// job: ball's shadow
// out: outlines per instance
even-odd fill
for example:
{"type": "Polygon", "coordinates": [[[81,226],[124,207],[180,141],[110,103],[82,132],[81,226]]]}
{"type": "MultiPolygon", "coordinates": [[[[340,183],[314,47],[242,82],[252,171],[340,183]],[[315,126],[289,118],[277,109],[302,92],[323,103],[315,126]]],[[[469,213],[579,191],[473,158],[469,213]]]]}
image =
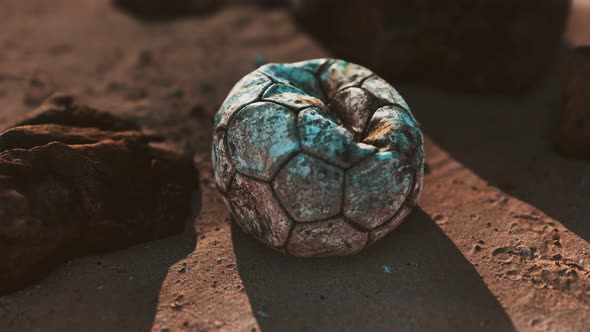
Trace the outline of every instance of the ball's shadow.
{"type": "Polygon", "coordinates": [[[513,331],[514,327],[503,309],[472,266],[425,212],[417,208],[397,230],[362,253],[349,257],[313,259],[294,258],[271,250],[249,237],[234,224],[232,228],[232,236],[239,273],[258,323],[263,331],[455,331],[460,330],[513,331]]]}

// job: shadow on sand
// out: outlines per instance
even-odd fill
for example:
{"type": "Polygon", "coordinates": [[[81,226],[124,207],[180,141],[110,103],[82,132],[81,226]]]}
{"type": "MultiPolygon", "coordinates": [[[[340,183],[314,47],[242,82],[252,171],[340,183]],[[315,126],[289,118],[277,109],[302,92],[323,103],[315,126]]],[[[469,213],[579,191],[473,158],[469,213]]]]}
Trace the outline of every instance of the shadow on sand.
{"type": "Polygon", "coordinates": [[[461,331],[513,331],[514,327],[501,306],[482,281],[478,273],[455,246],[440,230],[424,211],[417,208],[397,230],[365,251],[351,257],[312,259],[294,258],[272,251],[250,238],[234,224],[232,234],[238,269],[253,310],[263,331],[461,331]],[[384,266],[391,267],[391,272],[387,272],[384,266]]]}
{"type": "Polygon", "coordinates": [[[455,159],[494,186],[510,195],[535,207],[561,223],[586,241],[590,241],[590,224],[587,219],[590,214],[590,162],[570,160],[556,153],[554,146],[562,103],[562,79],[565,63],[549,71],[547,79],[528,95],[518,98],[461,95],[448,93],[416,86],[400,84],[396,85],[423,126],[425,132],[455,159]]]}
{"type": "MultiPolygon", "coordinates": [[[[98,255],[75,258],[51,272],[47,277],[35,285],[0,298],[0,331],[148,331],[152,328],[162,284],[168,273],[169,268],[194,250],[197,240],[193,224],[194,217],[187,221],[184,233],[163,239],[136,245],[127,249],[98,255]]],[[[193,195],[193,215],[199,215],[201,206],[201,194],[196,191],[193,195]]]]}

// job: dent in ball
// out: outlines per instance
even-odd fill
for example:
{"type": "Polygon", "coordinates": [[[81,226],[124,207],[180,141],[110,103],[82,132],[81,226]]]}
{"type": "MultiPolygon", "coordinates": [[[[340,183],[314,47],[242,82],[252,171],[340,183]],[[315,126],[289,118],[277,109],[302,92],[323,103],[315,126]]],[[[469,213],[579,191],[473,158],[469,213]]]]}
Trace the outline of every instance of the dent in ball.
{"type": "Polygon", "coordinates": [[[327,67],[320,73],[319,77],[323,88],[329,98],[333,98],[336,94],[338,92],[348,87],[355,86],[359,86],[362,82],[374,74],[368,69],[356,64],[341,60],[330,60],[323,66],[327,67]]]}
{"type": "Polygon", "coordinates": [[[298,118],[298,128],[303,150],[319,158],[325,158],[343,168],[348,168],[365,158],[369,155],[377,151],[376,147],[371,145],[356,142],[354,136],[343,127],[338,125],[335,121],[325,116],[323,112],[316,108],[309,108],[299,113],[298,118]]]}

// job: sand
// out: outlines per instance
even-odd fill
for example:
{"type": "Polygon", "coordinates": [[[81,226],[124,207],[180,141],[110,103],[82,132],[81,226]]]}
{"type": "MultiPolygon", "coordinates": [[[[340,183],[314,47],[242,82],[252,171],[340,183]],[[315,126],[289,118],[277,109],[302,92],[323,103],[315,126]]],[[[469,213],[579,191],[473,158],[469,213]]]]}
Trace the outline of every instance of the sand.
{"type": "Polygon", "coordinates": [[[419,206],[400,228],[364,252],[348,258],[296,259],[267,249],[233,226],[212,181],[210,151],[212,116],[235,81],[253,69],[260,56],[277,63],[329,56],[328,52],[296,28],[285,12],[230,7],[208,16],[155,23],[143,23],[110,7],[105,0],[4,0],[0,5],[0,125],[5,126],[22,115],[53,89],[72,93],[88,104],[140,120],[144,126],[165,132],[173,142],[193,151],[202,176],[202,201],[194,206],[198,213],[181,235],[102,255],[78,258],[64,264],[39,283],[0,298],[0,331],[177,331],[361,331],[512,331],[584,331],[590,324],[590,172],[589,163],[564,159],[555,153],[552,145],[560,109],[560,68],[553,70],[539,88],[522,98],[467,96],[391,81],[406,98],[428,137],[426,144],[428,172],[419,206]],[[34,77],[43,84],[30,84],[34,77]]]}

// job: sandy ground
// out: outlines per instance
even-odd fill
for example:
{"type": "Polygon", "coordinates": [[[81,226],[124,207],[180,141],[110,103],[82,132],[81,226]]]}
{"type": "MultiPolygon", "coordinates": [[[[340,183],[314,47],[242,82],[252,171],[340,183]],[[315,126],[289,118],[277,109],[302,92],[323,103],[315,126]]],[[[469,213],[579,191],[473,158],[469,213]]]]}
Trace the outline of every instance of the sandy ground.
{"type": "Polygon", "coordinates": [[[419,207],[398,230],[361,254],[346,258],[296,259],[272,251],[255,242],[230,223],[229,216],[213,186],[209,153],[212,116],[231,87],[240,77],[254,69],[254,60],[258,55],[276,63],[329,56],[328,52],[299,32],[284,12],[229,8],[207,17],[184,19],[167,23],[142,23],[111,8],[105,0],[3,0],[0,5],[0,126],[9,124],[52,90],[70,91],[89,104],[139,119],[145,126],[165,132],[171,140],[196,152],[195,160],[202,174],[202,201],[194,207],[200,212],[181,235],[98,256],[84,257],[65,263],[38,284],[0,298],[0,331],[179,331],[362,331],[585,331],[590,324],[590,164],[564,159],[553,153],[553,141],[560,104],[559,70],[553,70],[539,88],[524,98],[482,97],[456,95],[392,81],[404,95],[429,137],[426,143],[429,171],[419,207]]]}

